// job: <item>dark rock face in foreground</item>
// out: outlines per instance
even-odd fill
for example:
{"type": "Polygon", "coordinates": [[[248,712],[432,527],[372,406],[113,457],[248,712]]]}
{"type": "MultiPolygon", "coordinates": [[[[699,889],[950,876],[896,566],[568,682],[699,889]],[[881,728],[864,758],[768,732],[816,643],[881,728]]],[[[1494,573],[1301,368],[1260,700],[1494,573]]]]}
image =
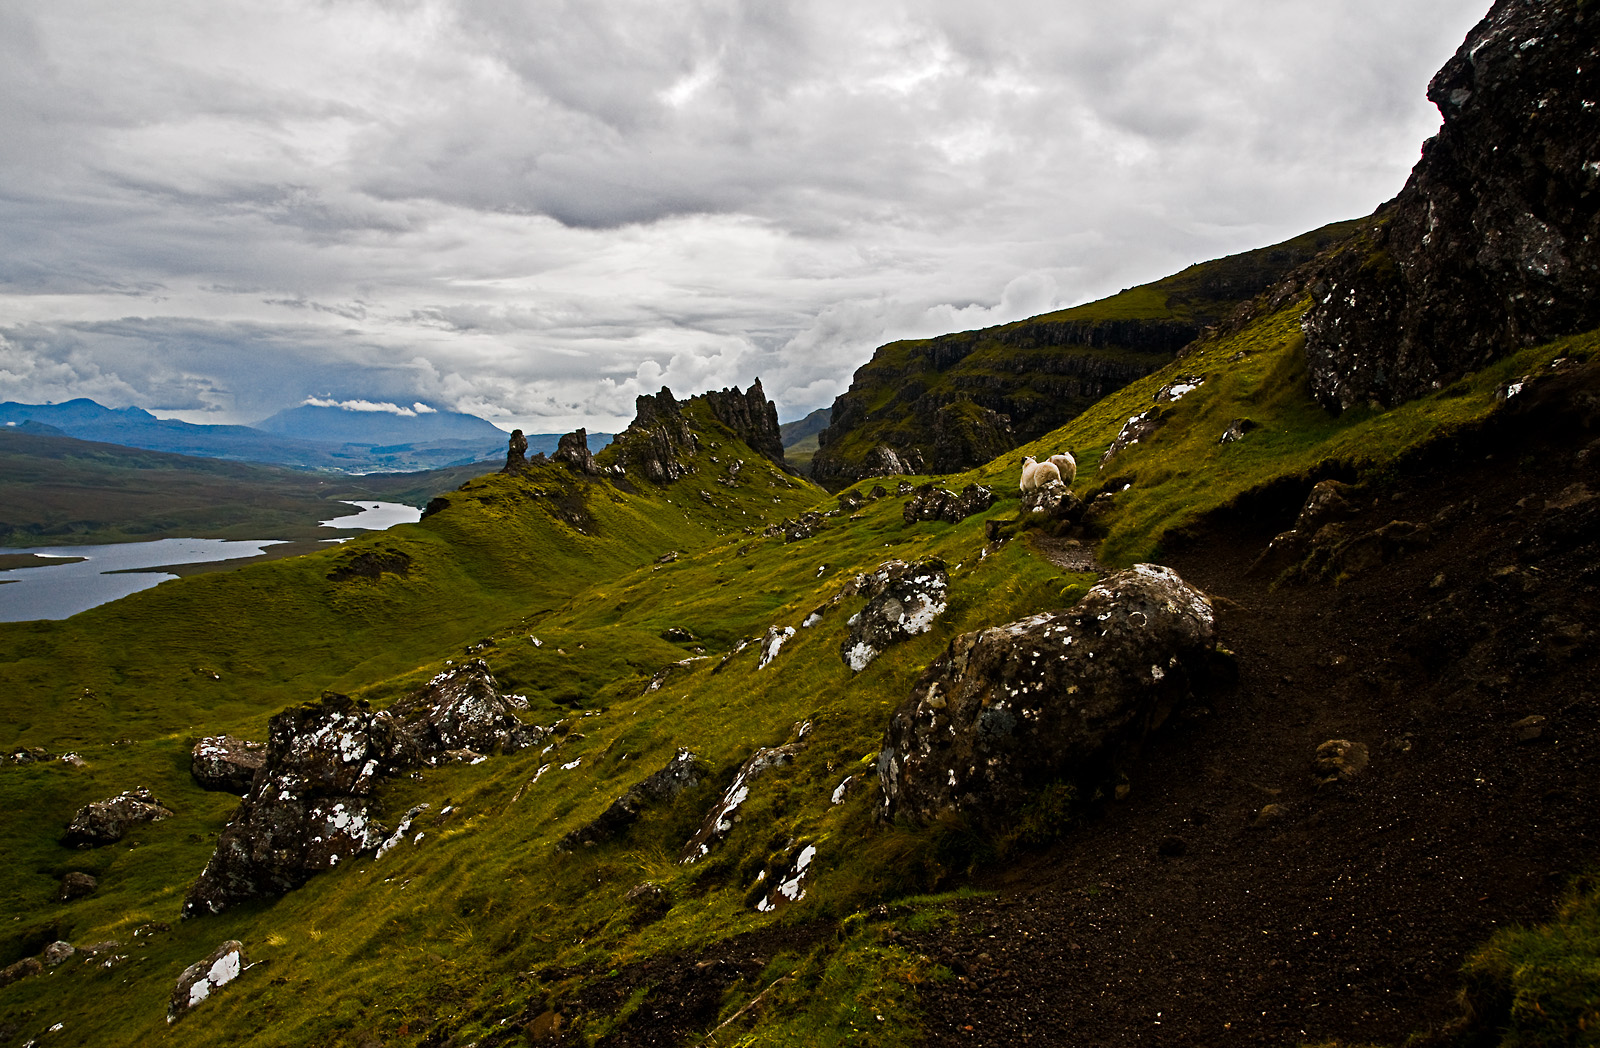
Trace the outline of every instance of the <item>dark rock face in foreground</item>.
{"type": "Polygon", "coordinates": [[[1314,396],[1335,411],[1371,399],[1390,405],[1426,393],[1515,349],[1600,325],[1600,15],[1581,0],[1499,0],[1429,85],[1428,97],[1439,107],[1445,126],[1426,146],[1403,191],[1376,216],[1376,225],[1335,258],[1312,287],[1314,302],[1303,321],[1314,396]]]}
{"type": "Polygon", "coordinates": [[[522,697],[502,695],[481,660],[439,674],[423,688],[379,712],[339,694],[287,711],[271,718],[265,764],[219,838],[216,851],[183,902],[186,917],[215,913],[245,898],[280,894],[297,887],[317,872],[377,848],[386,834],[378,821],[373,793],[386,775],[456,756],[476,757],[496,750],[512,751],[544,741],[547,729],[522,724],[513,711],[527,706],[522,697]]]}
{"type": "Polygon", "coordinates": [[[1194,683],[1205,671],[1216,643],[1210,601],[1165,566],[1141,564],[1105,579],[1070,610],[1042,614],[1005,625],[962,635],[925,672],[892,717],[878,761],[883,815],[929,820],[946,811],[961,811],[980,827],[1006,823],[1045,786],[1064,781],[1085,789],[1103,783],[1126,755],[1178,705],[1189,697],[1194,683]]]}

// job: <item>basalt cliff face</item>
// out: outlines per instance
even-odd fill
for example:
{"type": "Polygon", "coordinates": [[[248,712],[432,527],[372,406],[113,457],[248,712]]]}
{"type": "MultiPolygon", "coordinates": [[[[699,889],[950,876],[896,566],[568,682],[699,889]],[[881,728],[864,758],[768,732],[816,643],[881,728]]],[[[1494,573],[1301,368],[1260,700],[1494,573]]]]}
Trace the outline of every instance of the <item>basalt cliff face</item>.
{"type": "Polygon", "coordinates": [[[1173,276],[1125,291],[1106,300],[991,328],[884,345],[854,376],[850,389],[836,399],[812,466],[812,477],[829,489],[888,472],[946,473],[971,468],[1062,425],[1105,396],[1164,365],[1205,330],[1350,233],[1355,223],[1337,223],[1273,246],[1193,266],[1173,276]],[[892,452],[895,469],[885,469],[881,448],[892,452]]]}
{"type": "Polygon", "coordinates": [[[1337,411],[1368,400],[1389,406],[1442,386],[1516,349],[1600,324],[1600,13],[1581,0],[1500,0],[1433,79],[1427,93],[1443,115],[1443,129],[1428,143],[1406,186],[1318,276],[1304,326],[1313,393],[1324,406],[1337,411]]]}
{"type": "Polygon", "coordinates": [[[784,466],[784,453],[775,404],[766,398],[758,377],[746,392],[733,387],[719,391],[711,391],[681,403],[666,386],[657,394],[637,397],[635,419],[616,439],[616,460],[626,473],[663,485],[680,479],[695,469],[690,461],[700,447],[700,440],[684,410],[692,401],[703,400],[713,418],[752,449],[780,466],[784,466]]]}

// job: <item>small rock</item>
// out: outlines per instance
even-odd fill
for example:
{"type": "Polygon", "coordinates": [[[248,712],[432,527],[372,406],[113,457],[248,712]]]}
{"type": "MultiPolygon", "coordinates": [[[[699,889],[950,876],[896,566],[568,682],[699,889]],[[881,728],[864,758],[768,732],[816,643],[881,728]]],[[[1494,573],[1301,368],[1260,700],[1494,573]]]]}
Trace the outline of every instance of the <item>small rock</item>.
{"type": "Polygon", "coordinates": [[[169,1002],[167,1021],[171,1023],[210,996],[212,992],[236,979],[244,971],[245,963],[242,944],[234,939],[223,943],[204,959],[189,966],[180,976],[169,1002]]]}
{"type": "Polygon", "coordinates": [[[687,628],[675,626],[665,630],[659,635],[665,640],[675,643],[692,643],[698,638],[687,628]]]}
{"type": "Polygon", "coordinates": [[[63,876],[57,900],[64,902],[71,901],[91,895],[98,887],[97,879],[90,874],[78,871],[72,871],[63,876]]]}
{"type": "Polygon", "coordinates": [[[1252,828],[1262,829],[1283,821],[1290,814],[1287,806],[1276,803],[1270,803],[1260,808],[1251,824],[1252,828]]]}
{"type": "Polygon", "coordinates": [[[146,787],[140,787],[104,801],[92,803],[81,808],[67,828],[64,841],[68,846],[97,846],[116,842],[122,838],[130,826],[144,822],[158,821],[169,817],[174,813],[160,804],[146,787]]]}
{"type": "Polygon", "coordinates": [[[40,956],[45,966],[50,967],[56,967],[73,957],[78,952],[71,944],[65,941],[58,940],[46,946],[40,956]]]}
{"type": "Polygon", "coordinates": [[[1535,741],[1542,736],[1547,718],[1541,715],[1532,715],[1515,722],[1511,726],[1516,732],[1517,741],[1523,743],[1535,741]]]}
{"type": "Polygon", "coordinates": [[[1242,440],[1247,432],[1256,428],[1256,424],[1250,418],[1235,418],[1220,437],[1219,443],[1224,444],[1234,443],[1242,440]]]}
{"type": "Polygon", "coordinates": [[[43,969],[43,965],[37,957],[26,957],[0,970],[0,987],[6,986],[23,978],[40,973],[43,969]]]}
{"type": "Polygon", "coordinates": [[[1313,765],[1323,784],[1352,780],[1360,776],[1366,769],[1369,763],[1369,748],[1363,743],[1340,739],[1326,741],[1317,747],[1313,765]]]}

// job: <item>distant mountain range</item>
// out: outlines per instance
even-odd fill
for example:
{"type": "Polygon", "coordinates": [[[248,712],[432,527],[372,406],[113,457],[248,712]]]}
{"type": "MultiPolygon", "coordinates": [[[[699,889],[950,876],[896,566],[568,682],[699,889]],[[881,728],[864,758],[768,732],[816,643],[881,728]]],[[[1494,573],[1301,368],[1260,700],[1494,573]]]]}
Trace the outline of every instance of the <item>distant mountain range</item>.
{"type": "MultiPolygon", "coordinates": [[[[33,405],[10,402],[0,404],[0,425],[11,427],[31,422],[79,439],[200,457],[256,462],[350,473],[407,472],[497,460],[503,455],[508,434],[476,415],[439,410],[400,414],[390,411],[358,411],[336,406],[304,405],[277,413],[253,426],[196,424],[160,419],[138,407],[111,409],[84,397],[58,404],[33,405]]],[[[554,451],[560,434],[533,434],[528,437],[530,451],[554,451]]],[[[609,440],[608,434],[591,434],[591,447],[597,450],[609,440]]]]}

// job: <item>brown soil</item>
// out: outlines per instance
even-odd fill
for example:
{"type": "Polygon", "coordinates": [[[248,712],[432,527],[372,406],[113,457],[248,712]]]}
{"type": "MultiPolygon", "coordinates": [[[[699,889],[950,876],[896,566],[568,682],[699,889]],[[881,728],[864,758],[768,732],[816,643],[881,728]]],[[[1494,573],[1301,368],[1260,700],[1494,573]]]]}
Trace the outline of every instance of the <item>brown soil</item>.
{"type": "Polygon", "coordinates": [[[962,905],[955,930],[906,939],[957,975],[922,988],[928,1045],[1292,1045],[1333,1039],[1397,1043],[1413,1031],[1439,1030],[1458,1015],[1456,974],[1466,954],[1505,924],[1544,920],[1567,878],[1600,859],[1600,681],[1595,642],[1600,607],[1600,448],[1594,418],[1600,381],[1591,369],[1547,378],[1508,404],[1492,424],[1363,489],[1355,534],[1399,520],[1430,524],[1426,546],[1339,581],[1277,586],[1247,569],[1296,510],[1220,520],[1166,562],[1217,598],[1221,640],[1238,655],[1238,683],[1210,696],[1151,743],[1131,769],[1127,800],[1105,804],[1057,846],[979,877],[995,895],[962,905]],[[1320,786],[1312,766],[1318,744],[1339,738],[1366,745],[1371,764],[1355,779],[1320,786]],[[1276,822],[1259,815],[1268,803],[1283,807],[1276,822]]]}

